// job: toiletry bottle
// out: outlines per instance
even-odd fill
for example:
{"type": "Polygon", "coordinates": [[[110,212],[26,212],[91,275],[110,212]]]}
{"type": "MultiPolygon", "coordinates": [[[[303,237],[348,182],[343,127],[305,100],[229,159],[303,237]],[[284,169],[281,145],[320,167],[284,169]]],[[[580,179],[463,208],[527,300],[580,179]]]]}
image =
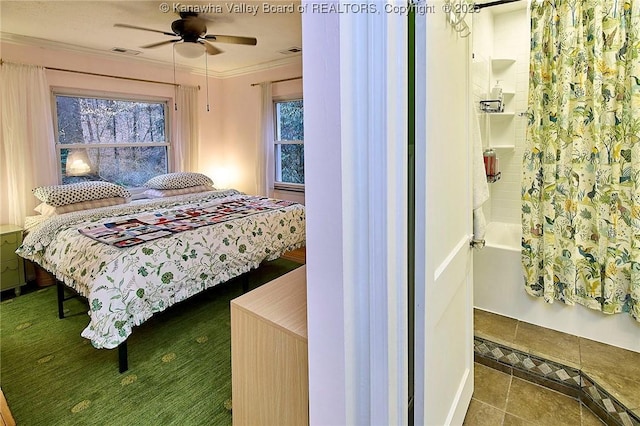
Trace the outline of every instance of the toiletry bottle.
{"type": "Polygon", "coordinates": [[[495,151],[491,148],[484,150],[483,154],[484,160],[485,169],[488,180],[491,182],[495,176],[496,172],[496,155],[495,151]]]}
{"type": "Polygon", "coordinates": [[[498,103],[497,112],[503,112],[504,110],[503,99],[503,93],[502,88],[500,84],[500,80],[496,80],[496,83],[491,92],[491,96],[492,100],[498,101],[497,105],[498,103]]]}

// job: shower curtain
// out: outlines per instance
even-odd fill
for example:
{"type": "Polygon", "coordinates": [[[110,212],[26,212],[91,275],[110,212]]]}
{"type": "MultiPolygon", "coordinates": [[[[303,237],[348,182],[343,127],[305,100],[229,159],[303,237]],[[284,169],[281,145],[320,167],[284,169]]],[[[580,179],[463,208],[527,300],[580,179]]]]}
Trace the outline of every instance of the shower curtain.
{"type": "Polygon", "coordinates": [[[627,312],[640,321],[640,0],[534,1],[531,7],[530,81],[527,140],[523,162],[522,211],[522,260],[527,292],[548,302],[559,300],[571,305],[578,303],[605,313],[627,312]]]}

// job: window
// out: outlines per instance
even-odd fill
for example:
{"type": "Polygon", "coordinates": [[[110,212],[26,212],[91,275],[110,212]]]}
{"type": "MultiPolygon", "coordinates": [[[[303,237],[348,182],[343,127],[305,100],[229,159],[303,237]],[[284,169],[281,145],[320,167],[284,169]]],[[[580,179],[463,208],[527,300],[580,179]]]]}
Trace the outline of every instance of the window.
{"type": "Polygon", "coordinates": [[[167,104],[165,100],[142,100],[102,97],[89,97],[54,92],[57,147],[62,183],[70,183],[86,180],[105,180],[131,188],[139,187],[151,177],[168,172],[167,104]]]}
{"type": "Polygon", "coordinates": [[[276,134],[274,143],[275,155],[275,179],[274,186],[279,189],[304,190],[304,149],[303,144],[304,140],[303,125],[303,102],[301,98],[296,100],[278,101],[274,103],[275,107],[275,130],[276,134]]]}

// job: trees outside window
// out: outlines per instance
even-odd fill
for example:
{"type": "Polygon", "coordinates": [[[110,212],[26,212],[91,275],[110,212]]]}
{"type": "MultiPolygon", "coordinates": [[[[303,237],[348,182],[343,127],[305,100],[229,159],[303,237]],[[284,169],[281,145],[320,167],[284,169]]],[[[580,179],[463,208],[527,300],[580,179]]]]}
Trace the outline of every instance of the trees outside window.
{"type": "Polygon", "coordinates": [[[57,145],[62,183],[70,183],[86,180],[105,180],[131,188],[139,187],[151,177],[168,172],[167,107],[166,101],[156,101],[83,96],[61,93],[54,93],[57,145]]]}
{"type": "Polygon", "coordinates": [[[294,100],[280,101],[275,101],[275,139],[274,143],[275,155],[275,178],[274,187],[282,189],[291,189],[304,190],[304,155],[303,102],[302,98],[294,100]]]}

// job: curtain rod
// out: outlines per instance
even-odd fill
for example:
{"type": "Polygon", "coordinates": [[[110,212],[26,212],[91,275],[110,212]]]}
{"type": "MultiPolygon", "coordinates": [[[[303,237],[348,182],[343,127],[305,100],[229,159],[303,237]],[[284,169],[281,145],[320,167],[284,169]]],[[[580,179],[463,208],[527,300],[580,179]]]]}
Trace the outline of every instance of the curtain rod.
{"type": "Polygon", "coordinates": [[[110,75],[106,74],[97,73],[82,71],[73,70],[60,68],[50,67],[45,67],[45,69],[49,70],[66,72],[82,74],[94,76],[113,78],[126,80],[133,81],[150,83],[161,84],[169,85],[178,87],[181,85],[175,83],[144,79],[130,77],[110,75]]]}
{"type": "Polygon", "coordinates": [[[499,1],[495,1],[482,4],[475,4],[475,7],[478,9],[506,4],[519,1],[521,0],[497,0],[499,1]]]}
{"type": "MultiPolygon", "coordinates": [[[[289,81],[293,80],[302,79],[302,76],[298,76],[300,77],[294,77],[283,79],[271,81],[269,82],[273,83],[277,83],[289,81]]],[[[264,82],[260,83],[252,83],[251,86],[256,86],[261,84],[264,83],[264,82]]]]}
{"type": "MultiPolygon", "coordinates": [[[[48,70],[75,73],[95,76],[113,78],[134,81],[150,83],[171,85],[179,88],[180,84],[175,83],[152,80],[121,76],[110,75],[106,74],[97,73],[82,71],[67,69],[52,67],[43,67],[48,70]]],[[[5,61],[0,58],[0,65],[2,65],[5,61]]],[[[198,84],[198,90],[200,87],[198,84]]]]}

